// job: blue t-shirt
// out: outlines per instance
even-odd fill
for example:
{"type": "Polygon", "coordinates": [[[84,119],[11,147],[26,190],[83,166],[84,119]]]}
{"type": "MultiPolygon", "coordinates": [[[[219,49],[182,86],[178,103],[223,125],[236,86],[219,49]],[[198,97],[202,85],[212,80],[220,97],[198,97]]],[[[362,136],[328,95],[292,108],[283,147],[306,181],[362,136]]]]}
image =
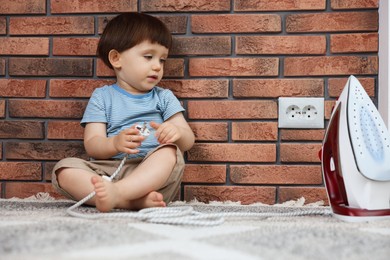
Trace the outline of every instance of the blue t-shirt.
{"type": "MultiPolygon", "coordinates": [[[[160,124],[165,121],[175,114],[184,110],[179,101],[170,90],[164,89],[156,86],[149,92],[145,94],[133,95],[119,87],[117,84],[105,86],[95,89],[89,101],[81,121],[83,127],[88,123],[95,122],[106,123],[107,131],[107,138],[119,134],[119,132],[130,127],[135,124],[143,125],[144,122],[148,123],[148,128],[152,130],[149,124],[150,120],[160,124]]],[[[129,155],[129,158],[143,157],[151,150],[158,146],[159,144],[152,131],[151,134],[142,142],[141,146],[137,148],[141,152],[129,155]]],[[[112,158],[121,158],[125,155],[120,153],[112,158]]]]}

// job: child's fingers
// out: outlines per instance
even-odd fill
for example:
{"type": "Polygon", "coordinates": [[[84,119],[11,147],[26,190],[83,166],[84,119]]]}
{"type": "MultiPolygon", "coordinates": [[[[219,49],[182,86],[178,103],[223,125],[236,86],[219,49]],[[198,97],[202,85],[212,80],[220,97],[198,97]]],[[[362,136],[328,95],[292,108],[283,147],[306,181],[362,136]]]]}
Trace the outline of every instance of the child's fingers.
{"type": "Polygon", "coordinates": [[[137,149],[132,149],[126,148],[124,152],[128,154],[135,154],[139,153],[139,150],[137,149]]]}
{"type": "Polygon", "coordinates": [[[172,143],[176,141],[177,139],[178,141],[179,136],[177,132],[176,133],[175,129],[169,129],[168,131],[164,132],[164,137],[163,135],[160,139],[162,144],[163,143],[172,143]]]}
{"type": "Polygon", "coordinates": [[[164,141],[171,131],[169,128],[161,128],[157,131],[156,132],[156,136],[160,142],[161,143],[165,142],[164,141]]]}
{"type": "Polygon", "coordinates": [[[126,135],[138,135],[139,133],[139,131],[134,127],[130,127],[132,128],[128,128],[122,131],[121,133],[125,134],[126,135]]]}
{"type": "Polygon", "coordinates": [[[132,154],[138,153],[140,151],[137,149],[141,144],[141,142],[131,141],[127,141],[124,146],[123,148],[125,153],[132,154]]]}
{"type": "Polygon", "coordinates": [[[141,135],[136,135],[132,134],[134,135],[128,135],[126,139],[126,141],[130,142],[137,143],[140,145],[143,140],[144,142],[145,137],[141,135]]]}
{"type": "Polygon", "coordinates": [[[149,124],[150,126],[156,130],[162,125],[153,121],[152,120],[149,124]]]}

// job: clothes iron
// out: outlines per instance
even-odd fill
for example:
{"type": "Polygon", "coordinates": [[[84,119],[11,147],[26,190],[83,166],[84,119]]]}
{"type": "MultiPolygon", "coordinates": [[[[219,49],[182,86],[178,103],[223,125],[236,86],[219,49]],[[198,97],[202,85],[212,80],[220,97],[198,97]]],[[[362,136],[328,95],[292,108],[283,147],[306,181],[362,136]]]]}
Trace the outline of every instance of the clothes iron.
{"type": "Polygon", "coordinates": [[[374,220],[390,218],[390,135],[378,111],[370,98],[356,77],[350,76],[346,85],[334,107],[326,130],[320,155],[322,164],[322,171],[331,208],[334,216],[340,219],[353,222],[374,220]]]}

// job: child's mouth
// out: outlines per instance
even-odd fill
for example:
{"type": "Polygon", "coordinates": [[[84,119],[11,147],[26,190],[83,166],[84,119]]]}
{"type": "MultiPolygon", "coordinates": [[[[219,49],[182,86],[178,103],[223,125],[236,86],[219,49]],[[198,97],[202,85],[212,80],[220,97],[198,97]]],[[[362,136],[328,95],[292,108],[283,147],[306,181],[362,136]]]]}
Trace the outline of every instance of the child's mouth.
{"type": "Polygon", "coordinates": [[[158,79],[158,76],[148,76],[149,79],[156,80],[158,79]]]}

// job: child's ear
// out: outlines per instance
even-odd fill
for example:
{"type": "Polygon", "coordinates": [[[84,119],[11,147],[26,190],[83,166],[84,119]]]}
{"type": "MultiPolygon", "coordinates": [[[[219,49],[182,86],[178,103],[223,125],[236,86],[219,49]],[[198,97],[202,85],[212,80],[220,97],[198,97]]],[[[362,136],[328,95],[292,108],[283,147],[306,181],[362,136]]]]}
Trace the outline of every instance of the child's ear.
{"type": "Polygon", "coordinates": [[[108,58],[110,62],[113,67],[113,68],[117,69],[121,68],[120,58],[120,54],[117,50],[113,49],[109,52],[108,57],[108,58]]]}

